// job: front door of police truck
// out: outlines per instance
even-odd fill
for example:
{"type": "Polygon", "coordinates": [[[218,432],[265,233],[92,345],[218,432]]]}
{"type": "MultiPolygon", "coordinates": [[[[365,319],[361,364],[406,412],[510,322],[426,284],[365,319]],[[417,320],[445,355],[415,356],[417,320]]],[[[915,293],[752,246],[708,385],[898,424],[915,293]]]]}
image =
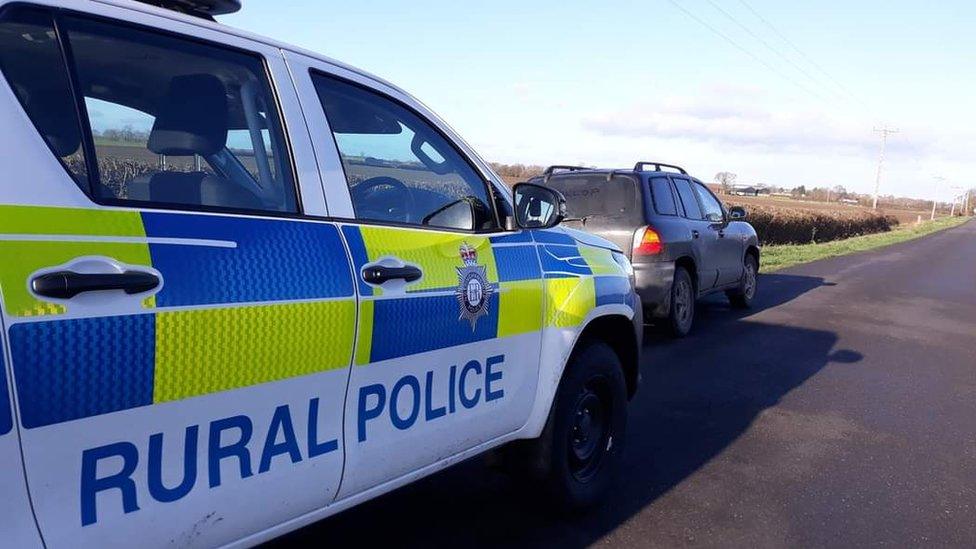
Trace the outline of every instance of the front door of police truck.
{"type": "Polygon", "coordinates": [[[330,209],[348,204],[342,229],[353,263],[359,297],[358,336],[345,413],[346,466],[339,498],[357,494],[515,431],[526,423],[535,399],[543,315],[541,268],[529,234],[501,235],[492,191],[457,144],[406,96],[342,68],[320,65],[296,55],[288,58],[299,89],[328,192],[330,209]]]}
{"type": "MultiPolygon", "coordinates": [[[[321,185],[306,132],[287,137],[282,128],[304,124],[280,51],[207,28],[97,3],[84,4],[103,17],[124,14],[127,22],[19,6],[0,13],[0,60],[7,82],[0,84],[4,132],[18,131],[18,160],[0,190],[0,284],[13,381],[28,484],[40,530],[48,547],[153,545],[216,546],[237,540],[330,504],[337,493],[342,469],[342,409],[355,335],[356,299],[347,254],[337,225],[325,221],[321,185]]],[[[5,397],[0,402],[0,455],[6,457],[11,430],[2,428],[5,397]]],[[[0,476],[5,506],[13,497],[0,476]]],[[[4,459],[13,473],[18,460],[4,459]]]]}

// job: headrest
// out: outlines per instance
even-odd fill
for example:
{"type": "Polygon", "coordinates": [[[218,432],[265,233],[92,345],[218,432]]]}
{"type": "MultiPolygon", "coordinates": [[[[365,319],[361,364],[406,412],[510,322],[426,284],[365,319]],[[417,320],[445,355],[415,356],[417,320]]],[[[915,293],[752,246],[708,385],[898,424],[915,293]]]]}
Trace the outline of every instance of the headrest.
{"type": "Polygon", "coordinates": [[[209,74],[196,74],[176,77],[172,79],[167,93],[159,105],[147,146],[150,151],[161,155],[184,156],[194,155],[209,156],[226,147],[228,132],[228,103],[225,87],[217,77],[209,74]]]}
{"type": "Polygon", "coordinates": [[[68,156],[78,151],[81,143],[81,135],[77,122],[77,114],[74,103],[66,95],[64,90],[37,89],[28,94],[24,94],[27,110],[40,132],[58,156],[63,157],[68,156]]]}

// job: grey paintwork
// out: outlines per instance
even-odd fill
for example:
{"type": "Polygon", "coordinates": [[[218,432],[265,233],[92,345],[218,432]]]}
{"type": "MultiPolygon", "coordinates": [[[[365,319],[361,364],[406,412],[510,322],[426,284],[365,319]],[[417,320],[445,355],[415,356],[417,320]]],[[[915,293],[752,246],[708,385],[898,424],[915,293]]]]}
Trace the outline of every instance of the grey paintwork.
{"type": "MultiPolygon", "coordinates": [[[[690,218],[679,215],[661,215],[655,209],[649,180],[654,177],[666,177],[701,184],[700,180],[681,174],[658,171],[613,170],[613,177],[627,176],[634,179],[638,189],[642,216],[626,219],[603,216],[588,217],[585,222],[569,220],[565,223],[606,239],[619,247],[628,255],[634,266],[637,290],[643,302],[646,316],[661,318],[666,317],[669,311],[671,290],[675,267],[679,265],[690,271],[698,297],[715,292],[737,288],[742,277],[746,254],[754,254],[758,262],[760,250],[756,231],[746,220],[732,220],[723,203],[723,218],[721,222],[690,218]],[[653,256],[633,255],[634,242],[648,225],[658,232],[664,245],[663,253],[653,256]]],[[[561,176],[608,175],[611,170],[587,170],[553,174],[548,180],[541,178],[534,182],[543,182],[558,189],[561,176]]]]}

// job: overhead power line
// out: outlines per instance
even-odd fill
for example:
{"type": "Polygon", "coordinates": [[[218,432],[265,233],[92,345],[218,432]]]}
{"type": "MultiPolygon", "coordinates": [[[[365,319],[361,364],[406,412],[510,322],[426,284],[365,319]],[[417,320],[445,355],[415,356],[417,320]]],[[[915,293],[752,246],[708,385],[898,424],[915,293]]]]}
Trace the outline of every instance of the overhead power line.
{"type": "Polygon", "coordinates": [[[738,0],[744,6],[758,19],[765,25],[793,50],[834,84],[840,90],[849,97],[871,112],[871,107],[850,91],[845,85],[835,78],[811,57],[803,51],[790,40],[779,29],[763,16],[745,0],[738,0]]]}
{"type": "Polygon", "coordinates": [[[792,78],[751,51],[744,47],[724,33],[719,30],[684,7],[675,0],[669,0],[669,2],[686,15],[700,24],[713,33],[726,41],[734,47],[764,66],[774,73],[803,91],[813,96],[822,101],[828,102],[823,96],[792,78]]]}
{"type": "Polygon", "coordinates": [[[822,88],[833,94],[838,92],[831,89],[818,78],[814,76],[783,53],[772,45],[766,40],[726,10],[713,0],[706,0],[709,4],[766,48],[806,77],[817,86],[822,88]]]}

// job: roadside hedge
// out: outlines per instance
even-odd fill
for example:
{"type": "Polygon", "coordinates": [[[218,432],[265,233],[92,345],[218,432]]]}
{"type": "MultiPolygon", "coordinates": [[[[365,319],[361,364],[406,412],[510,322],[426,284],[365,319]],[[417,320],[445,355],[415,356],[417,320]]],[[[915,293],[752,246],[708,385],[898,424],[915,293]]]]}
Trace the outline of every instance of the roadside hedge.
{"type": "Polygon", "coordinates": [[[838,212],[818,211],[750,205],[743,205],[748,212],[747,221],[755,227],[760,241],[762,245],[801,244],[838,240],[863,235],[890,231],[899,222],[895,217],[867,212],[838,212]]]}

